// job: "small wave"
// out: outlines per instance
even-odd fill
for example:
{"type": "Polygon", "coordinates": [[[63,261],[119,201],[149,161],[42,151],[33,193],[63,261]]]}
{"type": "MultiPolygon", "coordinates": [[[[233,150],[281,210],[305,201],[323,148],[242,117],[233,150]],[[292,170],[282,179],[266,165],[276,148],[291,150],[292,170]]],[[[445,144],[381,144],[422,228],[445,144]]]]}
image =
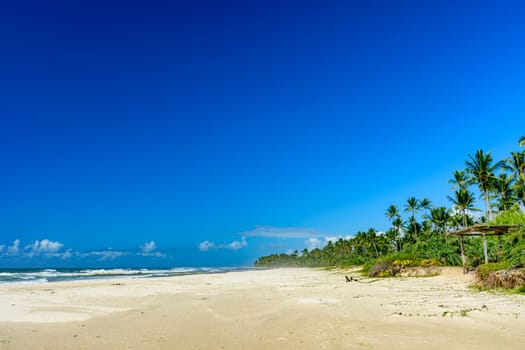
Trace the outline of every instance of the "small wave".
{"type": "Polygon", "coordinates": [[[80,271],[82,274],[94,276],[99,275],[101,276],[106,275],[132,275],[141,273],[140,270],[130,269],[121,269],[118,268],[114,269],[98,269],[84,270],[80,271]]]}
{"type": "Polygon", "coordinates": [[[0,284],[9,284],[13,283],[22,284],[32,284],[49,282],[49,280],[45,278],[32,278],[26,277],[24,278],[20,278],[4,279],[0,279],[0,284]]]}
{"type": "Polygon", "coordinates": [[[169,270],[170,272],[175,273],[189,273],[196,272],[200,269],[199,268],[181,267],[177,268],[173,268],[169,270]]]}
{"type": "Polygon", "coordinates": [[[33,284],[49,282],[49,280],[45,278],[36,278],[36,279],[20,281],[18,281],[18,283],[25,284],[33,284]]]}
{"type": "Polygon", "coordinates": [[[0,278],[5,276],[6,277],[12,276],[16,274],[15,273],[7,272],[0,272],[0,278]]]}
{"type": "Polygon", "coordinates": [[[206,273],[217,273],[242,270],[238,268],[214,267],[176,267],[174,268],[158,269],[140,268],[123,268],[89,269],[35,269],[13,270],[7,269],[0,272],[0,283],[36,283],[62,281],[88,279],[126,278],[152,278],[176,276],[206,273]]]}

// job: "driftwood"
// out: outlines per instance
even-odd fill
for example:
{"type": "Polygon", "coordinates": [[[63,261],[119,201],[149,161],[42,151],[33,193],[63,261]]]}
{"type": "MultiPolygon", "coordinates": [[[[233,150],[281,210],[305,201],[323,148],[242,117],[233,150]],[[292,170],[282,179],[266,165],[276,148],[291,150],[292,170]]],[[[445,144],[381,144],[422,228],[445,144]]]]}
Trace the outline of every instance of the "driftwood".
{"type": "Polygon", "coordinates": [[[345,275],[345,279],[347,283],[350,282],[359,282],[359,280],[358,279],[351,276],[350,277],[345,275]]]}

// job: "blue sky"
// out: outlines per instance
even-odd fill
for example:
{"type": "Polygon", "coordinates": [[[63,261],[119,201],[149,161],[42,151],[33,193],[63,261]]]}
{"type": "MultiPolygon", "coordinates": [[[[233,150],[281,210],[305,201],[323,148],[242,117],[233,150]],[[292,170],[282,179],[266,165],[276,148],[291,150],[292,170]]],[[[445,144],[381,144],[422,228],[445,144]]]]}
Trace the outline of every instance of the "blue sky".
{"type": "Polygon", "coordinates": [[[154,266],[249,265],[260,255],[320,245],[327,237],[346,236],[371,227],[386,231],[385,209],[391,204],[402,206],[409,196],[428,197],[436,204],[446,204],[451,171],[463,168],[466,157],[480,147],[501,159],[517,148],[517,140],[525,131],[525,47],[524,5],[517,1],[433,1],[263,1],[65,1],[1,3],[0,16],[0,266],[154,266]]]}

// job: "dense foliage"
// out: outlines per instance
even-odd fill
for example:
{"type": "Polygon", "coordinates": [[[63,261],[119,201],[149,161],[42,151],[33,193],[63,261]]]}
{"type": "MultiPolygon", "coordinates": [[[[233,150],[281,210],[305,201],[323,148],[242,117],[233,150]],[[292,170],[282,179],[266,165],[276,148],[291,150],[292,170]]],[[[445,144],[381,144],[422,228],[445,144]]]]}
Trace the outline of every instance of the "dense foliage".
{"type": "MultiPolygon", "coordinates": [[[[305,250],[288,254],[276,254],[260,257],[254,265],[267,267],[286,266],[320,267],[364,265],[366,270],[378,261],[394,270],[399,264],[422,265],[431,263],[435,265],[462,265],[458,237],[445,235],[449,231],[468,227],[474,224],[489,223],[495,225],[518,225],[512,233],[501,238],[495,237],[468,237],[463,239],[468,267],[474,267],[484,263],[483,245],[486,241],[489,260],[511,267],[525,267],[525,177],[525,151],[511,152],[510,157],[499,161],[494,161],[490,153],[479,150],[473,155],[468,155],[465,170],[454,170],[451,181],[453,194],[446,196],[451,203],[449,208],[442,206],[434,207],[428,198],[409,197],[402,210],[407,216],[403,218],[397,205],[390,205],[387,209],[385,215],[391,222],[391,228],[385,232],[379,232],[373,228],[355,233],[352,238],[330,242],[322,249],[305,250]],[[477,214],[483,211],[476,207],[475,191],[484,202],[483,214],[477,214]]],[[[522,137],[520,147],[524,142],[522,137]]]]}

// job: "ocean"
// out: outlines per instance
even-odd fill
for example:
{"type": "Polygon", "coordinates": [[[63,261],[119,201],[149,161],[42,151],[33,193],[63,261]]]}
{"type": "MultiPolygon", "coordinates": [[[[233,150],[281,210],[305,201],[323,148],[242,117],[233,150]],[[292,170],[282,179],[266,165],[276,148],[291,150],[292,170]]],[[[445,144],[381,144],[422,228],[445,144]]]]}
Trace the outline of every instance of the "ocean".
{"type": "Polygon", "coordinates": [[[119,278],[147,278],[164,277],[185,275],[209,273],[221,273],[235,271],[241,271],[255,269],[248,267],[178,267],[174,268],[92,268],[58,268],[54,269],[48,268],[40,269],[36,268],[26,269],[0,269],[0,283],[41,283],[62,281],[75,280],[100,279],[119,278]]]}

